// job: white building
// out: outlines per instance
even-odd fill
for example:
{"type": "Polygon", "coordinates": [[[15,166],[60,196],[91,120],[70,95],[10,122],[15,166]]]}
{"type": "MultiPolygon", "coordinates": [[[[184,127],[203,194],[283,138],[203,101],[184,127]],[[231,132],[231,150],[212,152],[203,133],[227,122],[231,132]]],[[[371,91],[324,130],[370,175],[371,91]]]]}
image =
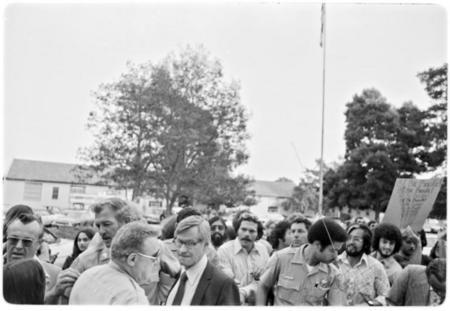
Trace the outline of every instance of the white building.
{"type": "Polygon", "coordinates": [[[295,183],[289,180],[279,181],[266,181],[256,180],[248,187],[255,192],[256,204],[250,207],[250,210],[262,220],[273,219],[282,219],[284,215],[281,206],[282,202],[286,200],[292,196],[295,187],[295,183]]]}
{"type": "Polygon", "coordinates": [[[130,195],[129,191],[123,190],[116,190],[113,186],[102,183],[95,177],[85,178],[80,178],[76,169],[78,165],[60,163],[28,160],[18,159],[14,159],[7,174],[3,179],[3,191],[4,197],[3,204],[4,212],[10,207],[17,204],[24,204],[29,206],[38,211],[51,209],[68,210],[86,210],[94,201],[102,198],[114,196],[126,199],[130,195]]]}

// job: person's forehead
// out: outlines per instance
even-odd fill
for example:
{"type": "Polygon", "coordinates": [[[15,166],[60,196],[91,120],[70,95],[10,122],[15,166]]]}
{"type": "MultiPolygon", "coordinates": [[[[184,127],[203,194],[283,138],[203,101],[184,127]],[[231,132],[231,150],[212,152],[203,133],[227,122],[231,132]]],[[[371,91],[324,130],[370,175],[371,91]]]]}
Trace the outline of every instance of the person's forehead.
{"type": "Polygon", "coordinates": [[[142,246],[142,250],[145,255],[149,255],[149,256],[153,255],[160,250],[161,246],[158,242],[158,240],[154,237],[147,237],[143,242],[142,246]]]}
{"type": "Polygon", "coordinates": [[[293,223],[291,226],[291,230],[296,230],[301,229],[306,230],[306,227],[304,223],[293,223]]]}
{"type": "Polygon", "coordinates": [[[219,220],[217,220],[211,224],[213,225],[211,226],[219,226],[219,225],[223,227],[223,223],[219,220]]]}
{"type": "Polygon", "coordinates": [[[111,208],[111,207],[107,206],[103,208],[102,211],[96,214],[95,215],[95,220],[97,221],[101,221],[109,219],[115,219],[116,212],[111,208]]]}
{"type": "Polygon", "coordinates": [[[355,229],[354,229],[348,234],[351,236],[359,237],[363,237],[364,233],[365,232],[361,229],[357,228],[355,229]]]}
{"type": "Polygon", "coordinates": [[[257,223],[251,221],[243,220],[241,223],[240,228],[244,228],[243,227],[250,229],[257,229],[257,223]]]}
{"type": "Polygon", "coordinates": [[[27,224],[22,223],[20,220],[15,220],[8,226],[7,230],[7,234],[10,235],[14,235],[20,237],[25,237],[38,238],[41,232],[42,228],[40,224],[36,221],[33,221],[27,224]]]}
{"type": "Polygon", "coordinates": [[[198,226],[195,226],[181,232],[177,233],[177,238],[179,238],[183,240],[192,240],[199,239],[200,237],[200,232],[198,226]]]}
{"type": "Polygon", "coordinates": [[[85,239],[89,238],[86,233],[82,232],[78,235],[78,239],[85,239]]]}

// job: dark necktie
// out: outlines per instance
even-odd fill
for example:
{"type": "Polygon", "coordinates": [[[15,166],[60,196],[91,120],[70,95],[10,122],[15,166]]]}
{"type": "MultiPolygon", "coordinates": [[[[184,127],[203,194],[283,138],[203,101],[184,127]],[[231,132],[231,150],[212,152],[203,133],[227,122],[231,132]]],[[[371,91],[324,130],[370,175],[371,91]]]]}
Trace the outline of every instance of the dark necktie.
{"type": "Polygon", "coordinates": [[[181,305],[181,304],[184,294],[186,282],[188,278],[186,272],[183,272],[180,278],[180,281],[178,289],[174,299],[172,305],[181,305]]]}

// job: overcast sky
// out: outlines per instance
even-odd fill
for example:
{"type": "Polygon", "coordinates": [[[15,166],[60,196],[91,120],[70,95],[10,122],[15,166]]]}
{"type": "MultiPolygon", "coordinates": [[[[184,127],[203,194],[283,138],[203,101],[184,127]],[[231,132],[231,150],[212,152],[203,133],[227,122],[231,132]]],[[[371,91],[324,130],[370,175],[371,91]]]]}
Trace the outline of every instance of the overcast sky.
{"type": "MultiPolygon", "coordinates": [[[[4,118],[3,173],[7,170],[13,158],[75,163],[78,148],[89,145],[92,141],[85,127],[88,114],[95,105],[91,93],[102,83],[114,81],[125,71],[127,61],[138,63],[149,61],[158,62],[166,55],[188,44],[195,45],[201,44],[222,62],[226,76],[241,81],[242,101],[250,113],[249,130],[251,137],[247,144],[251,159],[239,171],[261,180],[272,180],[285,176],[297,182],[301,174],[301,166],[293,149],[295,144],[302,166],[312,168],[320,155],[322,52],[320,45],[320,3],[273,2],[259,3],[249,1],[232,3],[176,3],[56,4],[14,4],[4,9],[4,118]]],[[[337,161],[344,154],[345,104],[365,88],[375,87],[396,107],[409,100],[423,109],[429,106],[429,99],[416,76],[418,72],[447,62],[447,17],[445,8],[437,5],[361,4],[332,4],[327,4],[327,25],[325,162],[337,161]]]]}

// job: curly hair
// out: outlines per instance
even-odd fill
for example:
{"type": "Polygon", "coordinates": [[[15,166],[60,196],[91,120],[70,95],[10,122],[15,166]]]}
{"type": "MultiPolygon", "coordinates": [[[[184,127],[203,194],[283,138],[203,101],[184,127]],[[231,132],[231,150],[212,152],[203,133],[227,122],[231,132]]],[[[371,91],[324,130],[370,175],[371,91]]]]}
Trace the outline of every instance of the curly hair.
{"type": "Polygon", "coordinates": [[[245,221],[252,222],[257,224],[257,240],[258,240],[263,236],[264,230],[263,224],[258,220],[257,216],[249,212],[245,213],[241,213],[240,217],[237,220],[233,225],[234,228],[236,233],[237,233],[239,229],[242,222],[245,221]]]}
{"type": "Polygon", "coordinates": [[[387,240],[392,241],[395,243],[393,254],[397,253],[400,249],[402,245],[402,237],[400,229],[396,226],[392,224],[386,223],[380,223],[374,230],[374,234],[372,244],[373,249],[376,251],[380,250],[379,249],[379,242],[381,238],[383,238],[387,240]]]}

